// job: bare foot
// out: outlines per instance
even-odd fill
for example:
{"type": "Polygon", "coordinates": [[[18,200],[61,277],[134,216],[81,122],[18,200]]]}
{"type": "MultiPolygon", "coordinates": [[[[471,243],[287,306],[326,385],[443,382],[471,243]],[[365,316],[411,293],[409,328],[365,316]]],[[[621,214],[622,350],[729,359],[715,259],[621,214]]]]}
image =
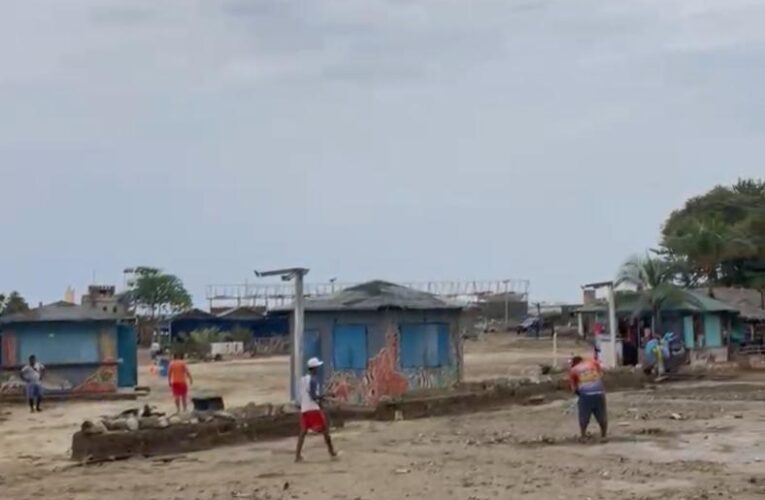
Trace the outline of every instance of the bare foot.
{"type": "Polygon", "coordinates": [[[295,463],[302,463],[304,460],[305,459],[301,456],[297,456],[295,459],[295,463]]]}
{"type": "Polygon", "coordinates": [[[330,452],[331,460],[335,461],[339,460],[339,453],[337,452],[332,452],[331,454],[330,452]]]}

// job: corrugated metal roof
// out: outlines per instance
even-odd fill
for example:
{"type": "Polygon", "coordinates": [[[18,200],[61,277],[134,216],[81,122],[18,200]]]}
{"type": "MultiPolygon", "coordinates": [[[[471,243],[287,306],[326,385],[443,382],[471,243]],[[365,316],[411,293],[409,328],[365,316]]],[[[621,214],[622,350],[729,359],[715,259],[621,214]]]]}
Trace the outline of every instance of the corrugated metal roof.
{"type": "MultiPolygon", "coordinates": [[[[305,311],[365,311],[385,309],[427,310],[456,310],[463,309],[460,305],[443,299],[435,295],[405,287],[384,281],[376,280],[351,287],[330,295],[309,298],[305,299],[305,311]]],[[[293,310],[292,305],[276,310],[293,310]]]]}
{"type": "MultiPolygon", "coordinates": [[[[688,297],[680,300],[670,300],[662,307],[662,311],[689,312],[738,312],[737,308],[719,300],[709,297],[706,292],[698,290],[689,290],[685,292],[688,297]]],[[[633,314],[638,307],[640,298],[636,292],[627,292],[621,291],[616,294],[616,305],[617,313],[622,314],[633,314]]],[[[608,307],[606,301],[600,301],[596,303],[585,305],[578,310],[581,312],[600,312],[607,311],[608,307]]],[[[651,312],[646,308],[643,313],[647,314],[651,312]]]]}
{"type": "Polygon", "coordinates": [[[737,309],[743,319],[754,321],[765,321],[765,310],[762,306],[762,295],[758,290],[743,288],[729,288],[721,287],[712,289],[716,299],[729,305],[737,309]]]}
{"type": "Polygon", "coordinates": [[[60,301],[23,312],[0,317],[0,324],[50,322],[94,321],[117,321],[125,318],[117,314],[103,311],[99,309],[73,304],[68,302],[60,301]]]}
{"type": "Polygon", "coordinates": [[[223,319],[240,320],[260,319],[264,316],[265,309],[247,306],[238,306],[219,313],[216,316],[223,319]]]}

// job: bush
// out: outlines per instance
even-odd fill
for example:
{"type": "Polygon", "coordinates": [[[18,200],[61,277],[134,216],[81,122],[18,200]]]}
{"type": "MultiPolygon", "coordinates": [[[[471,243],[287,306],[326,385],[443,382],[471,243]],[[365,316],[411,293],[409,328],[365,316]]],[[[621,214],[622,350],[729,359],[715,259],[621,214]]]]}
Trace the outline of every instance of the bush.
{"type": "Polygon", "coordinates": [[[200,359],[207,359],[211,354],[211,343],[220,341],[222,337],[221,332],[216,328],[206,328],[192,331],[189,336],[186,342],[177,346],[182,346],[183,352],[188,356],[200,359]]]}

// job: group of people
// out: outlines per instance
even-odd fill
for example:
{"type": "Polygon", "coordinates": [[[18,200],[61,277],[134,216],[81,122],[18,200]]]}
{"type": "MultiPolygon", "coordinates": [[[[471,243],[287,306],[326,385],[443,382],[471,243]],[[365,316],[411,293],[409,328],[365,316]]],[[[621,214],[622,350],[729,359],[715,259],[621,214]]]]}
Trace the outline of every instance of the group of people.
{"type": "MultiPolygon", "coordinates": [[[[606,438],[608,427],[605,390],[602,378],[602,369],[596,357],[586,360],[579,356],[574,356],[571,361],[569,376],[571,389],[578,397],[578,418],[581,438],[586,439],[590,421],[593,416],[600,427],[601,437],[606,438]]],[[[307,374],[300,379],[298,397],[301,412],[299,433],[295,458],[297,463],[303,460],[302,451],[307,432],[315,432],[323,435],[329,453],[332,458],[338,457],[330,435],[328,422],[323,406],[326,396],[321,394],[318,372],[324,362],[314,357],[307,361],[307,374]]],[[[168,367],[168,383],[178,412],[187,411],[189,387],[193,384],[193,377],[181,354],[175,354],[168,367]]],[[[26,394],[31,412],[41,412],[42,392],[41,384],[46,368],[32,355],[21,371],[21,377],[26,385],[26,394]]]]}
{"type": "MultiPolygon", "coordinates": [[[[322,434],[331,457],[335,459],[338,455],[334,449],[329,430],[328,420],[322,408],[326,396],[320,394],[318,372],[323,362],[315,357],[308,360],[307,365],[307,374],[300,379],[298,398],[301,412],[300,423],[300,432],[298,438],[295,461],[300,463],[303,459],[302,450],[305,439],[309,431],[322,434]]],[[[194,382],[191,373],[181,354],[177,352],[168,367],[168,383],[178,412],[187,410],[189,386],[194,382]]]]}

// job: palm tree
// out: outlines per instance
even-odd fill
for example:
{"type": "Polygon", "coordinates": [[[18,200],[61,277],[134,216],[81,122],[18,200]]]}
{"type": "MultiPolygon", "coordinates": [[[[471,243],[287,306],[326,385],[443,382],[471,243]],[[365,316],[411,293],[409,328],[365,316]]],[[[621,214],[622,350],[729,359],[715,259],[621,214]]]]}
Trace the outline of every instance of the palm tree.
{"type": "Polygon", "coordinates": [[[651,311],[652,331],[656,332],[661,325],[660,311],[668,302],[690,302],[698,305],[699,301],[684,289],[676,284],[675,280],[678,270],[674,264],[667,260],[646,254],[645,256],[634,256],[624,263],[618,273],[615,285],[629,284],[637,289],[638,299],[632,318],[638,317],[643,311],[647,310],[651,311]]]}

